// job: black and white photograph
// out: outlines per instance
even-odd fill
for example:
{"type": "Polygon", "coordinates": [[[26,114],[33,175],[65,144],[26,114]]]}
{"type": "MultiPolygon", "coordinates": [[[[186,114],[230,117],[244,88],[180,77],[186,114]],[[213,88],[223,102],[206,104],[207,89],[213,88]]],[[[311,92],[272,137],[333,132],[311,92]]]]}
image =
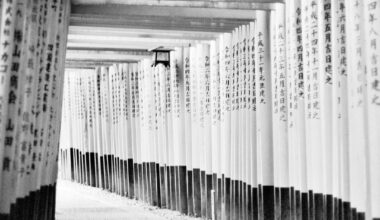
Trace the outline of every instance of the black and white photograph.
{"type": "Polygon", "coordinates": [[[0,220],[380,220],[380,0],[0,0],[0,220]]]}

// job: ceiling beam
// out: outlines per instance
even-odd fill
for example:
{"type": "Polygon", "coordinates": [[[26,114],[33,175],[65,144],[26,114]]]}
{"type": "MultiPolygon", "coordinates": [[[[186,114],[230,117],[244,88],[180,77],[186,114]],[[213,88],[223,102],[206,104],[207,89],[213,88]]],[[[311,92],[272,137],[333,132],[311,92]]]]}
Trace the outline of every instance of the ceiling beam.
{"type": "Polygon", "coordinates": [[[88,36],[95,35],[93,36],[116,37],[124,37],[129,38],[127,37],[135,38],[139,37],[146,38],[157,38],[176,39],[199,40],[211,40],[216,39],[219,35],[219,33],[211,32],[184,31],[176,30],[162,30],[140,29],[128,29],[120,28],[100,27],[78,26],[69,26],[69,35],[75,35],[88,36]]]}
{"type": "Polygon", "coordinates": [[[215,19],[186,18],[182,19],[173,17],[157,17],[135,16],[131,17],[127,16],[122,17],[114,16],[83,14],[72,14],[70,18],[70,26],[76,26],[83,27],[81,26],[98,27],[104,27],[134,29],[168,30],[192,31],[205,32],[228,32],[240,25],[249,23],[252,20],[237,20],[215,19]]]}
{"type": "Polygon", "coordinates": [[[122,50],[117,51],[113,50],[107,50],[101,49],[97,50],[93,49],[89,50],[90,49],[73,49],[69,48],[66,53],[66,59],[69,60],[87,60],[110,61],[116,61],[120,60],[137,61],[147,58],[151,58],[152,57],[152,53],[147,51],[135,50],[126,50],[122,51],[122,50]]]}
{"type": "Polygon", "coordinates": [[[151,54],[151,52],[145,49],[131,49],[115,48],[111,48],[105,47],[101,48],[83,47],[74,47],[76,48],[70,47],[68,45],[67,50],[78,51],[89,51],[90,53],[93,52],[99,52],[103,51],[107,53],[108,52],[113,53],[117,52],[131,54],[136,54],[147,55],[151,54]]]}
{"type": "Polygon", "coordinates": [[[173,39],[161,38],[139,37],[127,37],[111,36],[81,35],[69,35],[68,38],[68,43],[83,42],[90,43],[100,43],[111,44],[115,43],[120,44],[136,44],[134,45],[143,44],[158,44],[178,46],[188,45],[194,42],[195,41],[184,39],[173,39]]]}
{"type": "Polygon", "coordinates": [[[76,15],[99,15],[106,16],[123,17],[127,16],[131,17],[135,16],[156,17],[164,17],[187,18],[201,18],[214,19],[249,20],[254,18],[255,16],[253,11],[246,8],[242,9],[234,9],[202,8],[182,7],[162,6],[140,5],[116,4],[108,4],[104,5],[94,4],[82,4],[78,5],[72,5],[71,14],[76,15]]]}
{"type": "Polygon", "coordinates": [[[156,6],[142,5],[114,4],[98,5],[100,4],[85,4],[77,5],[73,4],[71,11],[70,24],[72,26],[111,27],[133,29],[171,30],[208,32],[227,32],[242,24],[247,24],[255,18],[255,14],[253,10],[231,9],[203,8],[181,7],[156,6]]]}
{"type": "Polygon", "coordinates": [[[92,48],[76,48],[68,47],[66,53],[65,68],[93,68],[99,66],[109,66],[116,63],[135,63],[143,59],[148,59],[152,58],[152,52],[145,50],[138,49],[136,50],[124,49],[120,49],[98,48],[100,49],[92,48]]]}
{"type": "Polygon", "coordinates": [[[197,41],[189,42],[191,41],[171,41],[167,40],[163,41],[144,41],[136,39],[128,39],[117,41],[113,39],[108,40],[102,39],[71,39],[67,41],[67,46],[74,49],[77,48],[92,48],[97,49],[95,48],[123,49],[121,50],[128,49],[141,49],[148,50],[156,48],[162,46],[167,48],[171,48],[191,45],[193,43],[197,43],[197,41]]]}
{"type": "Polygon", "coordinates": [[[94,60],[66,60],[65,63],[65,69],[92,69],[96,67],[105,66],[111,66],[114,64],[134,63],[138,62],[137,61],[131,60],[116,60],[112,61],[94,60]]]}
{"type": "Polygon", "coordinates": [[[145,56],[150,56],[154,53],[153,52],[146,50],[140,49],[142,50],[136,49],[132,50],[126,49],[119,49],[119,50],[104,48],[97,48],[99,49],[91,48],[72,48],[68,47],[67,50],[67,52],[84,54],[82,53],[91,54],[100,54],[119,55],[126,55],[145,56]]]}
{"type": "Polygon", "coordinates": [[[178,7],[205,8],[229,9],[260,10],[271,10],[274,3],[284,3],[284,0],[234,0],[173,0],[91,0],[93,1],[85,0],[72,0],[73,5],[82,4],[119,4],[136,6],[137,5],[160,6],[178,7]]]}

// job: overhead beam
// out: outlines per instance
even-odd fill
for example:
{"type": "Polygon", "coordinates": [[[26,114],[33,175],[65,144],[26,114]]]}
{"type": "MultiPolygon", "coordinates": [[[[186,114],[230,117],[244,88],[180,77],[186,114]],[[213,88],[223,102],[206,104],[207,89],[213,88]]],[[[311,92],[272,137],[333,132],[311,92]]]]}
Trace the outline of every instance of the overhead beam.
{"type": "MultiPolygon", "coordinates": [[[[247,8],[240,9],[236,9],[202,8],[184,7],[162,6],[140,5],[130,5],[121,3],[123,4],[107,4],[103,5],[95,4],[88,4],[72,5],[71,14],[76,15],[100,15],[104,16],[125,17],[141,16],[150,17],[161,17],[190,18],[194,19],[196,18],[219,19],[244,20],[249,20],[255,17],[253,10],[247,10],[247,8]]],[[[266,4],[266,8],[273,8],[273,6],[266,4]]]]}
{"type": "Polygon", "coordinates": [[[93,63],[97,65],[100,64],[110,64],[125,63],[135,63],[138,61],[134,60],[115,60],[100,60],[82,59],[76,59],[74,60],[66,59],[65,63],[93,63]]]}
{"type": "Polygon", "coordinates": [[[152,44],[160,46],[162,43],[162,45],[183,46],[188,45],[192,43],[194,43],[194,41],[185,39],[173,39],[161,38],[139,37],[127,37],[111,36],[107,36],[85,35],[69,35],[68,38],[68,43],[82,42],[89,43],[96,43],[113,44],[115,43],[120,45],[125,44],[130,44],[137,45],[141,44],[146,45],[150,45],[152,44]]]}
{"type": "MultiPolygon", "coordinates": [[[[143,49],[148,50],[156,48],[162,46],[169,48],[184,46],[189,46],[191,43],[188,41],[167,41],[169,40],[163,41],[143,41],[128,39],[117,41],[112,39],[108,40],[104,39],[72,39],[67,41],[67,46],[74,49],[77,48],[98,48],[121,49],[143,49]]],[[[197,43],[195,40],[193,43],[197,43]]]]}
{"type": "Polygon", "coordinates": [[[66,53],[65,68],[94,68],[98,66],[109,66],[116,63],[135,63],[143,59],[152,58],[152,52],[145,50],[137,49],[133,50],[129,49],[122,49],[98,48],[100,49],[92,48],[76,48],[68,47],[66,53]]]}
{"type": "Polygon", "coordinates": [[[284,0],[238,0],[232,1],[234,0],[172,0],[94,0],[90,1],[86,0],[72,0],[73,5],[80,4],[114,4],[133,5],[131,6],[137,5],[160,6],[181,7],[204,8],[228,9],[261,10],[269,10],[273,9],[272,5],[276,3],[284,3],[284,0]]]}
{"type": "Polygon", "coordinates": [[[69,26],[69,35],[88,35],[105,36],[128,37],[156,38],[177,39],[200,40],[211,40],[217,38],[219,35],[219,33],[212,32],[198,31],[168,30],[164,30],[141,29],[128,29],[122,28],[102,27],[80,26],[69,26]]]}
{"type": "Polygon", "coordinates": [[[151,52],[138,50],[127,50],[121,51],[98,49],[100,50],[90,49],[92,50],[86,49],[71,49],[69,48],[66,53],[66,59],[69,60],[86,60],[109,61],[116,61],[121,60],[136,61],[136,62],[145,58],[151,58],[152,54],[151,52]]]}
{"type": "Polygon", "coordinates": [[[76,51],[84,51],[93,52],[95,53],[101,51],[113,53],[118,52],[120,53],[133,54],[150,55],[151,53],[151,52],[145,49],[131,49],[115,48],[111,48],[105,47],[101,48],[83,47],[72,47],[68,46],[67,49],[67,50],[76,51]]]}
{"type": "Polygon", "coordinates": [[[126,55],[145,56],[150,56],[154,53],[153,52],[146,50],[140,49],[129,50],[131,49],[119,49],[119,50],[104,48],[97,49],[93,48],[72,48],[68,47],[67,49],[67,53],[77,53],[84,54],[82,53],[89,54],[100,54],[119,55],[126,55]]]}
{"type": "Polygon", "coordinates": [[[209,32],[229,32],[234,28],[242,24],[247,24],[255,18],[255,14],[253,10],[233,9],[203,8],[181,7],[156,6],[142,5],[114,4],[107,4],[103,5],[95,4],[83,4],[77,5],[73,4],[71,12],[70,22],[70,26],[111,27],[133,29],[171,30],[209,32]]]}
{"type": "Polygon", "coordinates": [[[253,20],[235,20],[219,19],[197,18],[192,19],[188,18],[162,17],[132,16],[132,17],[128,15],[124,16],[100,15],[96,14],[72,14],[70,18],[70,26],[81,26],[100,27],[104,27],[134,29],[168,30],[194,31],[205,32],[228,32],[240,25],[248,23],[253,20]]]}
{"type": "Polygon", "coordinates": [[[83,69],[81,68],[88,69],[92,69],[96,67],[107,66],[112,66],[113,64],[132,63],[136,63],[136,61],[132,60],[121,60],[107,61],[89,60],[66,60],[65,63],[65,69],[83,69]]]}

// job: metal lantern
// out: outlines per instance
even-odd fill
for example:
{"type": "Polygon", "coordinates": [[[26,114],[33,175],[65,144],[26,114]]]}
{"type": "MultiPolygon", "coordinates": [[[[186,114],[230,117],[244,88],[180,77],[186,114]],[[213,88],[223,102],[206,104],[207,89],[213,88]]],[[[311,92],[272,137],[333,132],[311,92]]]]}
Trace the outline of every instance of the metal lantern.
{"type": "Polygon", "coordinates": [[[171,49],[167,49],[162,47],[161,47],[151,50],[153,53],[153,66],[157,66],[160,63],[164,65],[165,67],[169,67],[170,65],[170,53],[171,49]]]}

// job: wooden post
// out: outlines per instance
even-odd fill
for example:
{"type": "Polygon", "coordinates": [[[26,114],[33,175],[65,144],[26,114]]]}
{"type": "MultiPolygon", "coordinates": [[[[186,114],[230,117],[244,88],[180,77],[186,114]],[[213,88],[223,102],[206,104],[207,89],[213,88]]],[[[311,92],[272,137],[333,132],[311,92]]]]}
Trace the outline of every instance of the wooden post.
{"type": "Polygon", "coordinates": [[[380,142],[379,136],[375,136],[375,131],[378,130],[379,126],[379,90],[379,61],[374,58],[380,55],[379,47],[374,46],[379,43],[379,36],[374,34],[375,32],[379,32],[379,20],[373,18],[379,18],[379,2],[373,0],[363,1],[364,11],[361,26],[364,22],[364,33],[360,36],[364,36],[364,40],[365,46],[364,46],[367,71],[367,75],[366,79],[367,85],[367,96],[368,110],[366,114],[368,117],[368,143],[367,156],[366,160],[369,167],[369,183],[370,187],[369,192],[367,195],[369,197],[367,201],[370,204],[368,208],[368,217],[375,219],[380,219],[380,210],[376,207],[380,207],[380,191],[378,186],[380,182],[380,176],[378,172],[375,171],[379,169],[380,163],[376,158],[380,156],[380,151],[378,147],[380,142]]]}
{"type": "Polygon", "coordinates": [[[257,97],[256,101],[257,105],[257,130],[258,152],[258,161],[259,165],[258,169],[259,183],[261,184],[262,194],[261,202],[262,210],[261,217],[265,219],[274,219],[275,208],[274,179],[273,173],[274,169],[273,164],[273,144],[272,121],[271,81],[271,77],[270,68],[271,64],[270,59],[270,50],[269,29],[267,28],[269,25],[270,12],[258,11],[256,13],[257,22],[255,38],[255,43],[257,51],[256,58],[256,91],[257,97]]]}
{"type": "Polygon", "coordinates": [[[348,130],[348,112],[347,93],[346,56],[345,52],[346,47],[345,42],[346,42],[345,21],[344,19],[338,19],[339,17],[344,16],[345,12],[344,1],[332,1],[332,10],[334,14],[332,17],[332,23],[336,28],[332,28],[332,37],[335,42],[332,46],[334,51],[333,58],[333,67],[336,74],[333,74],[333,147],[337,149],[335,151],[338,158],[339,164],[336,171],[339,175],[335,181],[337,181],[339,186],[339,194],[340,201],[338,201],[341,211],[340,217],[345,218],[350,218],[351,214],[351,202],[352,202],[350,194],[350,176],[348,130]]]}

